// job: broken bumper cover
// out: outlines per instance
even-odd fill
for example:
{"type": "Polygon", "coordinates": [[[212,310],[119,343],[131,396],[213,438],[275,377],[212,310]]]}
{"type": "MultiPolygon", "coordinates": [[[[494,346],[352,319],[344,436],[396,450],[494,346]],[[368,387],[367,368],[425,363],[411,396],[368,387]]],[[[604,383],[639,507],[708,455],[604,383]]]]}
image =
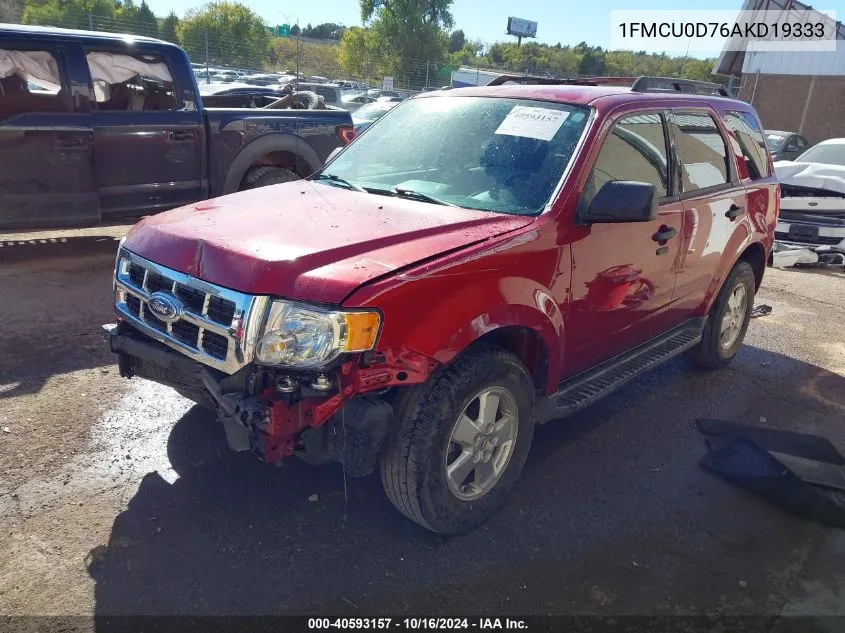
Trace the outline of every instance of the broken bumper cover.
{"type": "Polygon", "coordinates": [[[110,350],[118,354],[120,374],[125,378],[141,377],[175,388],[180,394],[217,411],[218,420],[223,424],[230,447],[234,450],[250,450],[264,461],[275,463],[294,454],[316,465],[340,460],[352,476],[362,476],[373,472],[393,419],[393,409],[389,403],[377,396],[356,396],[348,388],[340,391],[338,377],[334,378],[332,390],[318,393],[303,387],[295,393],[280,393],[275,388],[275,377],[267,370],[250,365],[230,376],[205,366],[144,335],[125,323],[107,327],[110,350]]]}

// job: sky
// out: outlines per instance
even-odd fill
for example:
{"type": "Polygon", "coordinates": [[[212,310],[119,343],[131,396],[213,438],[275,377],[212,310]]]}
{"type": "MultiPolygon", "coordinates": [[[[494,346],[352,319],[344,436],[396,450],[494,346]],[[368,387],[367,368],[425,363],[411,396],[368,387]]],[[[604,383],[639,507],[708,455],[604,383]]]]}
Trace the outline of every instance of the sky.
{"type": "MultiPolygon", "coordinates": [[[[708,0],[705,6],[692,0],[527,0],[518,3],[513,0],[453,0],[452,11],[456,28],[461,28],[469,39],[479,39],[488,44],[498,41],[514,40],[505,34],[508,16],[512,16],[538,22],[537,41],[552,44],[575,45],[582,41],[594,46],[611,47],[611,10],[665,10],[667,21],[679,9],[738,10],[743,0],[708,0]]],[[[332,22],[350,26],[361,25],[359,0],[318,0],[307,2],[300,0],[239,0],[272,24],[285,23],[314,24],[332,22]]],[[[203,4],[205,0],[146,0],[156,15],[164,16],[173,8],[180,16],[187,10],[203,4]]],[[[816,9],[837,11],[837,19],[841,21],[845,18],[845,0],[815,0],[810,2],[816,9]]],[[[715,56],[719,50],[690,52],[692,56],[701,57],[715,56]]],[[[662,52],[658,42],[649,52],[662,52]]],[[[666,51],[673,56],[685,51],[666,51]]]]}

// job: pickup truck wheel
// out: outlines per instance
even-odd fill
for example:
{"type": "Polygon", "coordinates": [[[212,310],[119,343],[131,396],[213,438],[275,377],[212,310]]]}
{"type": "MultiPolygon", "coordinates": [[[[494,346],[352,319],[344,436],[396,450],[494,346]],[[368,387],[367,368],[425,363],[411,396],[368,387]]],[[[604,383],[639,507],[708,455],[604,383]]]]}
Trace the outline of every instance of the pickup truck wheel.
{"type": "Polygon", "coordinates": [[[716,369],[726,366],[733,358],[742,344],[750,321],[756,286],[755,276],[752,268],[747,262],[741,261],[736,264],[727,277],[712,309],[700,343],[690,353],[691,360],[698,366],[710,369],[716,369]]]}
{"type": "Polygon", "coordinates": [[[408,390],[400,396],[396,409],[398,429],[382,458],[381,477],[386,494],[395,507],[408,518],[436,533],[449,535],[470,531],[497,511],[516,482],[525,463],[534,432],[534,384],[526,368],[515,356],[496,346],[480,346],[458,358],[452,365],[436,372],[426,384],[408,390]]]}
{"type": "Polygon", "coordinates": [[[247,171],[242,181],[241,190],[252,189],[265,186],[293,181],[299,179],[296,174],[284,168],[273,166],[261,166],[252,168],[247,171]]]}

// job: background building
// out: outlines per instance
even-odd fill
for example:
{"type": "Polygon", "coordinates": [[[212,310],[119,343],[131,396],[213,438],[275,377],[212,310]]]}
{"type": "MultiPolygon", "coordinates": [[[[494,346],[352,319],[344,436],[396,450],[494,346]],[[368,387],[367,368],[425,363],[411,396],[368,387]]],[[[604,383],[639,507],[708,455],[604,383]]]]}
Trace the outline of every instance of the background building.
{"type": "MultiPolygon", "coordinates": [[[[845,27],[837,21],[837,50],[828,52],[779,52],[747,50],[739,51],[723,51],[714,70],[718,73],[730,75],[738,97],[754,105],[765,128],[798,132],[814,143],[833,137],[845,137],[845,27]]],[[[794,14],[794,21],[812,21],[829,19],[810,7],[794,0],[746,0],[742,10],[788,10],[794,14]]]]}

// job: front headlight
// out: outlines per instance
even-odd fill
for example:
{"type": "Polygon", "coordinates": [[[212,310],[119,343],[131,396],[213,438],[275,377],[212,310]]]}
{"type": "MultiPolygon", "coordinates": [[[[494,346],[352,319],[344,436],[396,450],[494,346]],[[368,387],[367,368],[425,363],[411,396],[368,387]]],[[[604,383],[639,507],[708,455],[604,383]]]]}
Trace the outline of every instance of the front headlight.
{"type": "Polygon", "coordinates": [[[274,301],[270,309],[264,332],[255,348],[258,363],[307,369],[325,366],[342,354],[367,351],[374,347],[380,326],[380,314],[373,311],[352,312],[327,310],[286,301],[274,301]]]}

